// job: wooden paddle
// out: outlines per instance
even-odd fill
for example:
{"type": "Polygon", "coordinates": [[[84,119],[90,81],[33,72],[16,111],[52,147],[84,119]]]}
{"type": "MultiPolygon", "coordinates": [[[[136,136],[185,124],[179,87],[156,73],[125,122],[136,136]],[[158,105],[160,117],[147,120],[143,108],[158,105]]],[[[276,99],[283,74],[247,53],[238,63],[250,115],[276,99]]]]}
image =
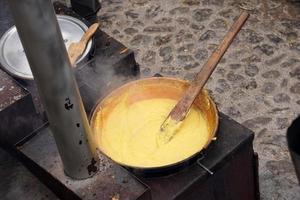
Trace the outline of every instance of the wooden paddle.
{"type": "Polygon", "coordinates": [[[70,60],[71,65],[72,67],[80,56],[81,56],[85,49],[88,42],[93,35],[96,31],[99,26],[99,24],[98,23],[94,23],[94,24],[90,26],[84,34],[79,42],[71,43],[68,49],[69,60],[70,60]]]}
{"type": "Polygon", "coordinates": [[[249,15],[246,11],[243,11],[238,18],[233,24],[221,42],[218,47],[211,55],[207,61],[201,69],[197,74],[195,78],[190,84],[190,85],[185,93],[175,106],[171,111],[166,119],[161,126],[160,137],[163,141],[164,144],[171,140],[175,133],[174,132],[175,129],[174,126],[184,119],[188,112],[194,101],[214,70],[224,54],[243,25],[247,19],[249,15]]]}

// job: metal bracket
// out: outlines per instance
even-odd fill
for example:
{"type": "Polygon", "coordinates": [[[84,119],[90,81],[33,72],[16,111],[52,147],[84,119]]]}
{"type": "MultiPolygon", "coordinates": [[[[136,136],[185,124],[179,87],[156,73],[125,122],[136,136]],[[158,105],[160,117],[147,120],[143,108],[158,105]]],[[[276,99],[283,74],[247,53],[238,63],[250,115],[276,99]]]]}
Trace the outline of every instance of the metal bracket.
{"type": "Polygon", "coordinates": [[[197,162],[197,164],[211,175],[215,174],[214,173],[204,165],[200,162],[204,159],[204,155],[202,154],[201,153],[201,157],[198,158],[196,162],[197,162]]]}

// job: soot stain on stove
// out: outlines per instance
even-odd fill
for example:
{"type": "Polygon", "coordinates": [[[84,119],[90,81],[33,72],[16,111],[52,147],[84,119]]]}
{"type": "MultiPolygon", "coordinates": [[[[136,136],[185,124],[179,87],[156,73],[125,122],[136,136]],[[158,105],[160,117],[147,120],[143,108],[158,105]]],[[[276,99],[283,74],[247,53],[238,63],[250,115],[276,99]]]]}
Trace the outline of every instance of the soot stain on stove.
{"type": "Polygon", "coordinates": [[[98,169],[96,165],[97,161],[96,163],[96,160],[93,158],[92,157],[91,164],[87,166],[88,173],[90,176],[92,172],[97,172],[98,170],[98,169]]]}
{"type": "Polygon", "coordinates": [[[65,101],[65,105],[64,103],[65,109],[69,110],[73,108],[73,104],[71,102],[70,98],[66,98],[65,101]]]}

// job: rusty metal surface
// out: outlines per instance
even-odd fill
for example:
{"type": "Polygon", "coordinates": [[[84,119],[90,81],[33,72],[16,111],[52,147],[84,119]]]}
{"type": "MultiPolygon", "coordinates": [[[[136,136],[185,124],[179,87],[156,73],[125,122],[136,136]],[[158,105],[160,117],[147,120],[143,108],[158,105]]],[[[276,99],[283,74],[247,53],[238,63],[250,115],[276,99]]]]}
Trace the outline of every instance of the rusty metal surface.
{"type": "Polygon", "coordinates": [[[0,69],[0,122],[0,146],[12,145],[16,143],[26,137],[40,125],[42,121],[36,111],[32,101],[32,98],[29,92],[26,90],[12,78],[7,74],[0,69]]]}
{"type": "Polygon", "coordinates": [[[20,99],[25,96],[28,92],[24,90],[21,86],[16,83],[13,78],[12,78],[6,73],[0,69],[0,112],[4,109],[20,99]]]}
{"type": "MultiPolygon", "coordinates": [[[[118,197],[123,200],[136,199],[146,194],[148,188],[133,177],[123,168],[102,156],[100,159],[100,170],[96,175],[89,179],[77,181],[69,178],[64,174],[61,161],[50,129],[47,126],[39,131],[38,135],[33,138],[22,146],[20,148],[21,153],[30,159],[52,176],[66,188],[70,190],[80,198],[85,199],[100,199],[98,200],[112,199],[112,197],[118,197]]],[[[60,183],[52,183],[51,188],[55,190],[65,190],[62,188],[58,188],[60,183]]],[[[64,198],[66,197],[62,196],[60,197],[64,198]]]]}
{"type": "MultiPolygon", "coordinates": [[[[0,70],[0,118],[1,122],[0,127],[0,145],[14,144],[25,137],[38,127],[42,123],[37,113],[32,101],[32,97],[28,90],[27,90],[18,82],[1,69],[0,70]]],[[[7,0],[2,0],[4,1],[0,1],[0,37],[7,29],[13,25],[13,21],[10,14],[7,2],[7,0]]]]}

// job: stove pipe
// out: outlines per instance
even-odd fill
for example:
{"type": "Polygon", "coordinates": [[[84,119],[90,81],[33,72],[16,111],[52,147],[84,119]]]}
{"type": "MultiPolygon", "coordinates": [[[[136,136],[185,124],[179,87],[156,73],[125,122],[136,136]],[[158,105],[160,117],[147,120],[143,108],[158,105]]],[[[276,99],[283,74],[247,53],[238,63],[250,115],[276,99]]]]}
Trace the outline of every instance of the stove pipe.
{"type": "Polygon", "coordinates": [[[62,160],[65,173],[72,178],[77,179],[84,179],[91,176],[97,171],[96,162],[92,154],[87,138],[88,133],[91,131],[88,122],[87,118],[69,60],[51,0],[8,0],[17,29],[34,77],[43,104],[45,108],[50,125],[51,130],[53,134],[62,160]]]}

